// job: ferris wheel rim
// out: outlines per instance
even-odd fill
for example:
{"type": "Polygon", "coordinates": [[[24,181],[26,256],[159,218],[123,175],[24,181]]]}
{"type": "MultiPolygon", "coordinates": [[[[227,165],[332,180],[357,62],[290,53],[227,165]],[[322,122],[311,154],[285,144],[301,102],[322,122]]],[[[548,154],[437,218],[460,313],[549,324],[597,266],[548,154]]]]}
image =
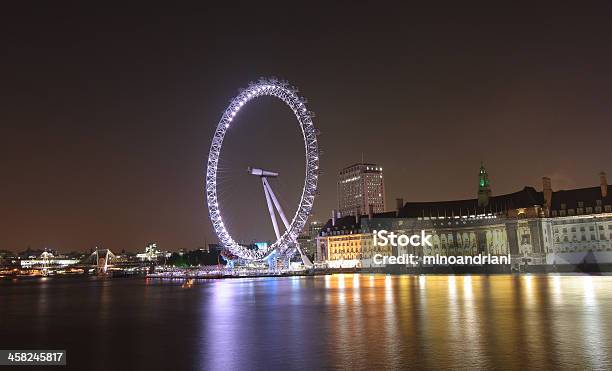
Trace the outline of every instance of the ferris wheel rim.
{"type": "Polygon", "coordinates": [[[261,79],[256,82],[251,83],[236,96],[231,101],[228,107],[224,111],[215,131],[209,153],[206,172],[206,194],[211,223],[221,245],[237,256],[247,260],[261,260],[266,258],[276,251],[283,253],[292,243],[297,242],[297,237],[304,227],[312,209],[317,188],[319,163],[319,159],[317,135],[312,118],[313,114],[306,108],[306,100],[297,94],[297,89],[284,82],[280,82],[275,79],[261,79]],[[281,236],[272,244],[266,248],[259,250],[250,250],[235,242],[224,224],[217,196],[217,169],[224,138],[233,120],[244,105],[260,96],[270,96],[280,99],[292,110],[300,126],[304,141],[305,157],[305,179],[298,207],[289,226],[281,236]]]}

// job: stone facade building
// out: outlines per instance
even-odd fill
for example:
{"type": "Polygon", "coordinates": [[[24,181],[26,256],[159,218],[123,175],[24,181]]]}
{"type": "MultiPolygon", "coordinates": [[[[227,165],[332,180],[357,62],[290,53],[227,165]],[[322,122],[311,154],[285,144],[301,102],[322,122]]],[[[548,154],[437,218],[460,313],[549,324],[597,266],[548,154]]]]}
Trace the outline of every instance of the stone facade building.
{"type": "Polygon", "coordinates": [[[600,183],[598,187],[553,191],[550,178],[543,178],[543,187],[541,193],[530,186],[506,195],[492,196],[486,170],[481,166],[479,177],[478,197],[474,199],[436,202],[404,202],[399,200],[395,211],[365,215],[349,216],[330,220],[322,229],[317,241],[317,260],[321,262],[333,262],[329,266],[344,266],[367,267],[371,265],[372,231],[383,229],[409,235],[419,233],[423,230],[432,236],[432,247],[418,247],[396,248],[388,254],[449,255],[471,255],[480,254],[503,255],[510,254],[516,264],[551,264],[612,263],[612,198],[605,173],[600,173],[600,183]],[[343,245],[345,239],[355,245],[343,245]],[[337,246],[350,248],[348,253],[337,246]]]}

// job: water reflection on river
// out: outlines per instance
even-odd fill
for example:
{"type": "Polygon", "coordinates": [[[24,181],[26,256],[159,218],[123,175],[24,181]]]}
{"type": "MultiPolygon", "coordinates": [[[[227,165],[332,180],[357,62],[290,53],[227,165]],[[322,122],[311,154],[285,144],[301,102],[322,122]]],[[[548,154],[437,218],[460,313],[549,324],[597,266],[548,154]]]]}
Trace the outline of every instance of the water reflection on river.
{"type": "Polygon", "coordinates": [[[398,276],[345,274],[313,277],[212,280],[208,281],[114,280],[91,281],[51,280],[46,282],[0,283],[0,329],[3,333],[0,348],[68,348],[68,366],[104,369],[127,367],[155,369],[170,368],[235,370],[242,369],[295,369],[340,368],[363,369],[400,368],[567,368],[612,369],[612,276],[560,276],[556,275],[496,276],[398,276]],[[95,362],[98,358],[106,360],[103,364],[95,362]]]}

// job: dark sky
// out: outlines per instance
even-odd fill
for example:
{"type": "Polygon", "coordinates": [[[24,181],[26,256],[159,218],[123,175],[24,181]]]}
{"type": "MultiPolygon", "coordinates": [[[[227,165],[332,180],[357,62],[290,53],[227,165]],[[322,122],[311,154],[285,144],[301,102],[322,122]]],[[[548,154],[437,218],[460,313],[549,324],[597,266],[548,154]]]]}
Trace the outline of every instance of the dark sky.
{"type": "MultiPolygon", "coordinates": [[[[307,99],[321,131],[322,160],[321,195],[316,201],[316,218],[325,220],[336,203],[336,170],[364,158],[385,167],[388,206],[392,207],[397,196],[409,200],[437,200],[475,197],[479,163],[483,159],[489,171],[494,195],[511,192],[531,184],[540,190],[541,176],[551,176],[555,189],[598,185],[598,171],[610,172],[612,121],[612,26],[609,9],[520,6],[468,7],[422,9],[397,3],[287,2],[266,6],[261,2],[249,2],[244,8],[234,1],[214,9],[202,1],[198,7],[133,7],[108,8],[68,7],[62,2],[47,2],[46,8],[2,9],[0,18],[0,173],[0,249],[53,247],[62,250],[86,250],[98,244],[116,250],[141,250],[147,241],[156,241],[164,249],[194,248],[214,241],[203,193],[204,169],[213,130],[230,99],[251,80],[272,75],[291,81],[307,99]]],[[[299,133],[288,109],[269,97],[245,108],[226,140],[224,200],[231,232],[244,239],[272,236],[260,183],[246,175],[244,166],[255,165],[279,170],[282,177],[273,184],[288,210],[294,211],[303,169],[299,133]]]]}

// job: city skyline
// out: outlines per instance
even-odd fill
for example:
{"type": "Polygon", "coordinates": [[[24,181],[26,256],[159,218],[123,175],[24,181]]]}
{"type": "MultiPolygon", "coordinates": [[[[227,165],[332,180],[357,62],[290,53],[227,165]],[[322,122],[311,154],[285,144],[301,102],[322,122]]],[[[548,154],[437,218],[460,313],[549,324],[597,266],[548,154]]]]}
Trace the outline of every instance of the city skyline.
{"type": "MultiPolygon", "coordinates": [[[[170,249],[191,248],[215,242],[203,194],[204,168],[212,133],[228,100],[245,84],[262,76],[274,75],[293,81],[310,101],[323,150],[320,195],[315,201],[315,219],[325,222],[336,204],[336,171],[361,159],[384,167],[387,206],[397,197],[411,202],[474,198],[480,160],[488,167],[493,195],[516,191],[527,184],[540,189],[542,176],[552,177],[553,190],[595,186],[599,171],[611,172],[606,163],[612,153],[609,144],[612,113],[605,103],[612,98],[608,70],[612,56],[607,48],[609,28],[602,11],[583,10],[581,14],[563,10],[509,8],[488,18],[466,7],[448,11],[396,8],[394,14],[360,5],[349,8],[334,5],[321,9],[311,8],[290,16],[281,10],[265,12],[247,8],[231,11],[233,24],[225,29],[214,13],[180,8],[151,10],[147,16],[113,16],[109,9],[93,16],[78,8],[61,10],[72,17],[62,18],[57,9],[41,9],[39,15],[8,9],[4,26],[11,36],[3,76],[6,109],[0,143],[4,183],[0,188],[2,249],[17,250],[49,246],[63,251],[84,250],[99,245],[116,250],[138,251],[148,240],[170,249]],[[258,17],[266,20],[256,36],[247,33],[258,17]],[[212,38],[208,31],[226,30],[212,38]],[[307,26],[316,19],[318,27],[307,26]]],[[[253,128],[239,128],[246,138],[269,139],[264,134],[281,126],[288,117],[280,107],[267,102],[248,111],[241,120],[253,128]]],[[[280,158],[278,165],[287,175],[287,196],[295,186],[291,169],[301,154],[292,152],[295,132],[280,127],[288,142],[261,157],[280,158]]],[[[272,230],[268,220],[254,221],[238,222],[237,229],[258,228],[272,230]]],[[[232,148],[245,148],[248,155],[258,148],[236,137],[232,148]]],[[[250,185],[237,188],[244,193],[261,191],[250,185]]],[[[234,158],[241,172],[244,158],[234,158]]]]}
{"type": "Polygon", "coordinates": [[[0,17],[0,40],[3,45],[0,94],[0,366],[63,366],[80,370],[277,370],[612,369],[612,145],[612,48],[611,4],[436,3],[316,1],[302,2],[147,2],[140,3],[48,2],[4,4],[0,17]]]}
{"type": "MultiPolygon", "coordinates": [[[[24,247],[17,249],[6,248],[0,247],[1,250],[11,251],[17,253],[30,249],[35,250],[56,250],[60,252],[89,252],[101,248],[108,248],[103,244],[92,246],[88,246],[84,248],[69,249],[58,246],[43,245],[39,246],[28,245],[24,247]]],[[[199,245],[178,247],[164,246],[164,249],[174,252],[189,249],[195,249],[208,248],[209,245],[213,245],[218,243],[218,241],[205,241],[205,243],[199,245]]],[[[147,242],[133,248],[119,247],[113,247],[113,249],[122,250],[132,253],[137,253],[151,244],[150,239],[147,242]]],[[[402,198],[397,198],[395,203],[390,203],[393,207],[388,207],[383,211],[375,211],[374,214],[390,211],[397,211],[399,204],[396,202],[410,202],[415,200],[405,200],[402,198]]],[[[325,217],[322,219],[311,218],[305,228],[306,231],[310,227],[310,223],[316,223],[323,225],[326,221],[329,222],[329,218],[325,217]]],[[[422,200],[426,202],[455,202],[448,199],[434,199],[432,200],[422,200]]],[[[338,218],[342,216],[349,216],[352,214],[342,215],[337,208],[332,208],[331,211],[338,213],[338,218]]],[[[545,191],[543,185],[535,185],[534,189],[545,191]]],[[[258,240],[254,239],[250,241],[241,240],[240,243],[254,243],[258,240]]],[[[548,181],[548,186],[550,187],[551,178],[543,177],[542,181],[548,181]]],[[[565,188],[560,189],[552,187],[554,191],[561,191],[570,190],[565,188]]],[[[579,188],[591,188],[596,184],[593,183],[584,187],[576,187],[579,188]]],[[[368,212],[363,212],[359,214],[354,215],[367,216],[368,212]]],[[[597,174],[599,176],[606,176],[605,171],[597,174]]],[[[479,177],[475,177],[475,184],[479,184],[479,177]]],[[[468,200],[474,198],[468,195],[465,199],[468,200]]],[[[348,167],[339,170],[346,170],[348,167]]],[[[473,195],[477,195],[477,190],[473,195]]],[[[492,193],[494,196],[498,193],[492,193]]],[[[273,240],[266,240],[269,242],[273,240]]]]}

